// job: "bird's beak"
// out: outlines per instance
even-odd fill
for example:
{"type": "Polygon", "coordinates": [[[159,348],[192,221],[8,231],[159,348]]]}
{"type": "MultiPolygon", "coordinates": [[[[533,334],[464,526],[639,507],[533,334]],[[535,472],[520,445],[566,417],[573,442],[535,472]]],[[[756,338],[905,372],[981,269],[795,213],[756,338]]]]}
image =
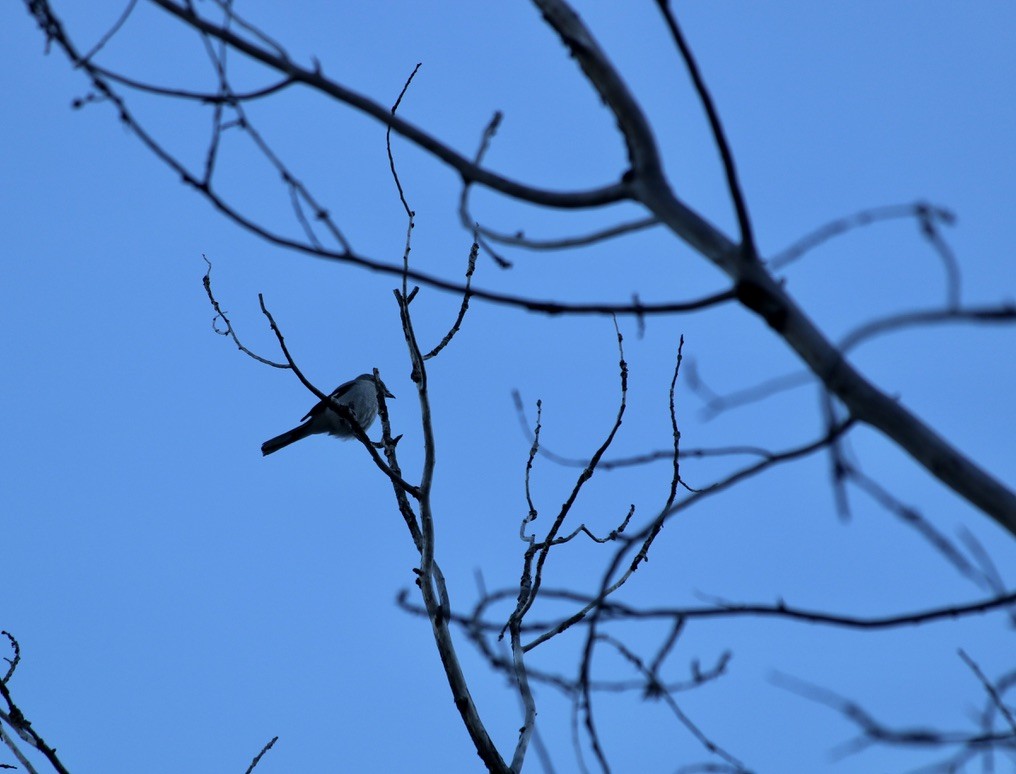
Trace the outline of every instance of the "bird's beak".
{"type": "Polygon", "coordinates": [[[387,398],[395,399],[395,396],[392,394],[390,392],[387,388],[384,388],[384,393],[387,398]]]}

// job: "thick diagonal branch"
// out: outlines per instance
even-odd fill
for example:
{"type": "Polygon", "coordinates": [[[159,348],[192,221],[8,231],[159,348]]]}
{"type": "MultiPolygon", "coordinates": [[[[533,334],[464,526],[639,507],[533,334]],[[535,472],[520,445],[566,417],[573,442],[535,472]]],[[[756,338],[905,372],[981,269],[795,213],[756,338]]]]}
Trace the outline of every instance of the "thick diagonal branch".
{"type": "Polygon", "coordinates": [[[857,419],[881,431],[933,475],[1016,536],[1016,494],[940,436],[904,406],[871,383],[849,363],[838,348],[818,328],[766,268],[712,224],[677,198],[667,181],[654,140],[643,112],[612,64],[565,0],[533,0],[578,62],[584,74],[614,114],[632,159],[631,193],[665,225],[727,275],[734,284],[740,303],[760,316],[857,419]]]}

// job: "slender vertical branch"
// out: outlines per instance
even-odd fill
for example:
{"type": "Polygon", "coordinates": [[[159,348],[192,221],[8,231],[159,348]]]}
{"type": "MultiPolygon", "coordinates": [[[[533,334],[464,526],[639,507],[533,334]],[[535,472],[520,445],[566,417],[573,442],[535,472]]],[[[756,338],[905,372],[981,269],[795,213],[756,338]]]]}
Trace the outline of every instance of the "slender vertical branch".
{"type": "Polygon", "coordinates": [[[714,140],[721,157],[729,191],[735,208],[741,239],[741,255],[744,260],[754,261],[758,259],[753,230],[748,212],[747,204],[740,184],[732,152],[711,95],[700,72],[696,61],[670,8],[669,0],[656,0],[675,43],[681,54],[707,117],[714,140]]]}

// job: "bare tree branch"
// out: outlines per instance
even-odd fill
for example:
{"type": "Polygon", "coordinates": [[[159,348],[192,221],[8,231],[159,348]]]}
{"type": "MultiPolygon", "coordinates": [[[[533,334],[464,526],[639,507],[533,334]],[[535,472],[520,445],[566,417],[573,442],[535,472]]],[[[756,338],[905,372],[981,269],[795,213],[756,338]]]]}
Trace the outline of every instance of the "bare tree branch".
{"type": "Polygon", "coordinates": [[[20,648],[15,637],[4,630],[3,635],[12,646],[15,655],[5,679],[0,680],[0,695],[7,707],[6,711],[0,709],[0,733],[4,742],[12,751],[28,772],[35,771],[20,751],[14,741],[3,731],[2,724],[7,724],[22,739],[42,754],[57,774],[68,774],[68,771],[58,757],[55,748],[50,747],[34,729],[31,723],[14,701],[10,692],[8,683],[20,658],[20,648]]]}
{"type": "Polygon", "coordinates": [[[553,251],[570,249],[592,245],[622,236],[651,228],[659,224],[655,217],[644,217],[582,235],[552,239],[538,239],[526,238],[522,232],[507,234],[482,226],[478,227],[479,233],[491,241],[510,246],[535,251],[553,251]]]}
{"type": "Polygon", "coordinates": [[[948,731],[925,728],[908,728],[897,730],[884,725],[857,703],[843,697],[832,691],[790,676],[777,673],[771,678],[772,682],[811,701],[830,707],[855,724],[860,730],[860,737],[841,746],[835,757],[844,757],[876,743],[908,747],[933,748],[954,745],[985,748],[995,745],[1010,744],[1016,739],[1016,735],[1008,733],[948,731]]]}
{"type": "Polygon", "coordinates": [[[1003,323],[1010,324],[1016,321],[1016,305],[1009,303],[961,308],[941,308],[903,312],[876,319],[857,327],[840,340],[840,347],[844,352],[848,352],[868,340],[877,336],[911,327],[948,323],[1003,323]]]}
{"type": "Polygon", "coordinates": [[[512,197],[542,205],[563,208],[583,208],[601,206],[619,201],[626,196],[625,185],[615,184],[580,192],[558,192],[535,188],[508,179],[478,167],[457,152],[414,125],[396,116],[376,102],[324,76],[319,66],[312,70],[299,65],[283,54],[270,52],[233,32],[223,25],[217,25],[195,13],[192,8],[167,0],[150,0],[152,2],[196,29],[224,41],[237,50],[300,83],[350,106],[392,128],[401,135],[456,169],[463,177],[512,197]]]}
{"type": "Polygon", "coordinates": [[[758,257],[753,231],[746,203],[738,177],[732,153],[711,96],[692,53],[669,6],[669,0],[656,0],[664,19],[684,62],[706,114],[714,140],[721,156],[728,189],[736,212],[741,238],[741,258],[746,261],[757,261],[758,257]]]}
{"type": "MultiPolygon", "coordinates": [[[[106,100],[114,105],[120,118],[152,153],[177,174],[181,180],[206,198],[212,206],[239,226],[269,243],[314,257],[346,263],[377,272],[407,277],[437,289],[463,294],[467,290],[464,286],[427,273],[367,257],[347,248],[340,251],[326,249],[314,238],[304,243],[262,225],[245,215],[214,190],[203,176],[191,171],[136,120],[124,101],[91,63],[83,61],[48,5],[40,0],[25,0],[48,38],[58,44],[75,64],[87,72],[99,96],[88,101],[106,100]]],[[[720,291],[702,298],[685,302],[641,303],[566,303],[553,300],[533,299],[471,287],[470,293],[473,297],[494,303],[549,315],[572,314],[610,315],[617,314],[637,316],[691,312],[727,303],[736,297],[733,290],[720,291]]],[[[308,201],[314,208],[314,218],[328,223],[328,211],[312,203],[309,193],[284,166],[257,134],[251,133],[252,138],[271,163],[277,167],[292,195],[308,201]]],[[[177,8],[184,20],[194,21],[197,29],[232,44],[234,35],[207,22],[197,23],[198,19],[177,8]]],[[[393,128],[398,132],[404,122],[381,109],[391,119],[393,128]]],[[[488,176],[478,174],[470,179],[489,186],[488,176]]],[[[279,54],[266,53],[270,60],[279,59],[279,54]]],[[[174,6],[161,0],[150,0],[161,5],[174,6]]],[[[248,122],[243,128],[250,133],[248,122]]],[[[279,72],[290,72],[286,67],[279,72]]],[[[313,80],[322,80],[317,74],[313,80]]],[[[305,217],[297,210],[298,217],[305,217]]]]}
{"type": "Polygon", "coordinates": [[[1009,726],[1013,735],[1014,741],[1016,741],[1016,717],[1003,700],[999,692],[996,688],[985,676],[978,665],[963,649],[959,649],[958,653],[962,659],[975,675],[985,689],[993,704],[998,710],[1009,726]]]}
{"type": "MultiPolygon", "coordinates": [[[[740,772],[747,772],[744,764],[708,737],[678,705],[671,694],[661,689],[659,695],[665,702],[682,725],[711,753],[716,755],[740,772]]],[[[648,679],[652,679],[652,673],[646,667],[642,660],[622,643],[616,639],[607,635],[601,634],[596,636],[598,641],[607,643],[614,647],[633,667],[648,679]]]]}
{"type": "MultiPolygon", "coordinates": [[[[736,242],[683,201],[665,171],[654,128],[625,79],[567,0],[532,0],[544,20],[577,63],[586,81],[610,112],[626,150],[628,167],[617,181],[584,190],[553,190],[526,184],[491,170],[484,161],[502,116],[493,114],[472,160],[398,113],[416,68],[390,109],[325,75],[321,63],[298,64],[281,44],[237,14],[232,0],[150,0],[201,38],[216,84],[207,92],[143,82],[94,62],[137,6],[130,0],[121,18],[82,55],[45,0],[24,0],[42,30],[91,81],[91,91],[74,106],[106,101],[147,149],[231,221],[268,242],[297,252],[399,277],[395,298],[420,406],[423,462],[419,485],[404,479],[378,370],[374,370],[383,440],[373,445],[348,408],[331,401],[393,486],[393,495],[420,559],[415,571],[422,602],[398,601],[406,609],[427,617],[457,710],[479,757],[490,772],[521,772],[530,744],[538,747],[535,685],[550,685],[572,700],[576,756],[583,771],[580,722],[599,767],[611,770],[592,702],[606,691],[642,691],[644,698],[661,698],[685,727],[723,762],[698,765],[697,770],[745,771],[744,765],[702,733],[670,695],[724,675],[731,654],[724,650],[705,671],[693,660],[690,681],[664,681],[660,674],[690,622],[748,616],[864,630],[921,625],[1001,610],[1016,619],[1016,592],[1006,591],[1001,574],[970,534],[961,539],[968,555],[901,498],[862,472],[846,436],[860,422],[877,429],[943,483],[1016,537],[1016,494],[854,368],[846,355],[877,335],[948,322],[1016,322],[1013,303],[963,307],[958,261],[940,231],[953,215],[924,203],[868,210],[826,225],[766,262],[759,258],[748,206],[722,120],[668,0],[655,1],[705,112],[739,228],[736,242]],[[482,594],[470,615],[455,611],[438,558],[438,519],[432,497],[437,467],[437,441],[426,365],[455,339],[472,298],[545,314],[633,315],[641,335],[647,315],[686,313],[735,301],[756,314],[802,361],[805,370],[724,396],[698,384],[713,414],[813,380],[819,387],[821,436],[778,452],[748,445],[682,450],[675,395],[685,340],[680,339],[668,398],[673,449],[607,460],[628,405],[628,370],[620,329],[614,317],[619,354],[620,396],[616,419],[590,458],[566,459],[541,445],[542,403],[531,432],[516,394],[518,413],[531,438],[524,481],[528,511],[519,524],[525,552],[518,587],[482,594]],[[831,484],[841,516],[849,516],[848,484],[853,483],[920,533],[957,570],[994,594],[985,600],[874,618],[773,604],[743,604],[714,598],[705,606],[619,604],[612,596],[654,554],[661,529],[676,515],[761,473],[817,452],[828,454],[831,484]],[[385,127],[390,169],[407,219],[402,261],[384,261],[356,252],[329,212],[253,123],[244,105],[296,85],[374,119],[385,127]],[[628,303],[566,303],[473,288],[473,274],[481,246],[505,269],[511,264],[491,248],[491,242],[529,250],[556,250],[589,245],[658,225],[689,245],[720,271],[729,289],[692,301],[643,303],[636,291],[628,303]],[[870,222],[913,216],[946,271],[945,306],[898,313],[863,323],[837,342],[822,332],[774,273],[829,239],[870,222]],[[463,282],[417,271],[410,262],[415,214],[398,174],[391,138],[393,131],[452,170],[462,181],[458,215],[474,239],[463,282]],[[544,207],[578,211],[627,201],[645,211],[638,219],[567,238],[533,239],[480,226],[468,209],[473,186],[544,207]],[[607,535],[569,519],[595,470],[636,466],[662,458],[672,463],[664,504],[617,514],[607,535]],[[523,721],[509,763],[497,748],[477,709],[451,633],[455,624],[493,668],[508,674],[522,706],[523,721]],[[272,229],[219,190],[221,159],[236,133],[250,139],[264,167],[277,173],[292,208],[292,221],[272,229]],[[201,161],[191,164],[136,119],[123,95],[135,91],[208,107],[212,123],[201,161]],[[602,574],[591,592],[548,588],[544,576],[551,550],[574,550],[580,534],[607,546],[602,574]],[[539,455],[582,468],[545,534],[530,532],[539,513],[530,482],[539,455]],[[421,349],[412,311],[422,285],[462,296],[457,315],[447,333],[429,353],[421,349]],[[694,489],[681,479],[682,458],[746,454],[757,458],[701,489],[694,489]],[[583,641],[575,675],[548,670],[530,651],[573,628],[583,641]],[[268,84],[252,90],[234,91],[229,67],[238,53],[269,70],[268,84]],[[622,624],[656,626],[649,662],[607,627],[622,624]],[[605,650],[617,652],[638,674],[622,680],[594,677],[594,658],[605,650]],[[509,610],[504,624],[494,615],[502,602],[509,610]],[[565,603],[546,615],[546,599],[565,603]]],[[[973,659],[959,651],[989,696],[976,733],[886,727],[857,704],[821,688],[791,681],[794,690],[837,709],[862,731],[850,751],[875,743],[959,747],[953,761],[986,749],[1016,749],[1016,720],[1004,699],[1016,673],[990,682],[973,659]],[[994,730],[1001,717],[1012,733],[994,730]]],[[[286,362],[268,361],[245,347],[211,291],[210,261],[203,283],[214,312],[213,329],[250,357],[276,368],[289,368],[318,399],[329,401],[301,372],[262,296],[258,298],[286,362]]],[[[32,770],[1,723],[46,754],[46,749],[11,699],[7,684],[19,660],[17,644],[9,634],[15,653],[0,689],[9,711],[0,711],[0,735],[27,769],[32,770]]],[[[276,740],[270,740],[247,768],[250,773],[276,740]]]]}
{"type": "Polygon", "coordinates": [[[839,349],[825,336],[759,261],[743,257],[735,243],[679,200],[666,182],[652,134],[639,106],[579,18],[563,0],[534,0],[544,13],[544,17],[566,43],[594,87],[614,113],[629,150],[632,163],[631,193],[664,223],[734,280],[740,303],[760,316],[801,358],[807,366],[846,407],[853,417],[883,432],[929,472],[1016,536],[1016,495],[983,468],[957,450],[899,402],[874,386],[844,358],[839,349]]]}
{"type": "MultiPolygon", "coordinates": [[[[878,617],[858,616],[796,607],[781,600],[775,604],[759,604],[731,602],[712,597],[713,604],[697,607],[639,607],[607,599],[598,601],[595,596],[562,589],[544,588],[540,594],[545,598],[586,604],[595,603],[600,608],[602,621],[658,620],[691,621],[702,619],[722,619],[746,617],[783,619],[833,627],[862,630],[879,630],[931,624],[994,612],[1016,606],[1016,590],[966,604],[944,606],[923,610],[878,617]]],[[[478,630],[492,633],[500,631],[504,625],[494,618],[484,618],[485,611],[493,605],[512,598],[518,593],[513,588],[487,593],[469,615],[453,613],[453,620],[465,627],[472,626],[478,630]]],[[[520,628],[525,633],[545,632],[561,625],[559,621],[530,621],[520,628]]],[[[406,610],[420,614],[426,611],[412,608],[401,594],[397,601],[406,610]]]]}
{"type": "Polygon", "coordinates": [[[859,228],[882,221],[914,217],[920,220],[924,217],[933,218],[945,224],[952,224],[955,220],[955,215],[946,209],[919,202],[914,204],[891,205],[866,209],[852,215],[834,220],[817,229],[775,255],[767,261],[770,268],[775,271],[785,267],[827,241],[859,228]]]}
{"type": "Polygon", "coordinates": [[[263,757],[274,745],[278,740],[279,736],[274,736],[271,740],[264,745],[264,746],[254,758],[244,774],[251,774],[257,766],[263,757]]]}

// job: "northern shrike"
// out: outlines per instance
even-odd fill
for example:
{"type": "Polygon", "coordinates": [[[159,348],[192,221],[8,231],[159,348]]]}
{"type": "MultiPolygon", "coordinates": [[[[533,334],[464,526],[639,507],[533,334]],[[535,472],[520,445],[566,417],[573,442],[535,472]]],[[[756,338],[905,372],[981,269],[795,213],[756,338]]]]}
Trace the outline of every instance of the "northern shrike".
{"type": "MultiPolygon", "coordinates": [[[[354,432],[347,421],[341,417],[337,411],[330,407],[330,401],[319,401],[301,420],[302,424],[265,442],[261,447],[262,453],[266,456],[310,435],[324,433],[344,439],[354,436],[354,432]]],[[[331,393],[330,398],[339,404],[348,408],[364,432],[372,425],[378,411],[378,404],[374,378],[372,374],[361,374],[354,379],[339,386],[331,393]]],[[[395,398],[384,385],[379,382],[381,389],[386,397],[395,398]]]]}

